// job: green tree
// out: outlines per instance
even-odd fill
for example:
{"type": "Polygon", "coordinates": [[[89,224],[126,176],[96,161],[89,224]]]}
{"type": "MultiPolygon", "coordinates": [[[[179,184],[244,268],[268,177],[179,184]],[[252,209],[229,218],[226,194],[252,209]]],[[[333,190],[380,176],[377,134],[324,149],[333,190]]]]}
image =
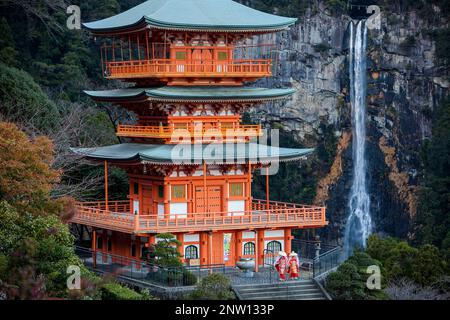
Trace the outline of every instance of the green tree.
{"type": "Polygon", "coordinates": [[[12,34],[12,31],[6,19],[4,17],[0,19],[0,62],[1,62],[7,65],[14,66],[17,64],[17,52],[12,34]]]}
{"type": "Polygon", "coordinates": [[[370,275],[367,271],[367,267],[375,265],[380,267],[381,275],[382,287],[385,287],[384,276],[384,271],[380,262],[374,259],[365,252],[355,251],[355,253],[346,261],[338,267],[337,271],[330,274],[326,280],[326,289],[334,299],[341,300],[355,300],[378,299],[386,299],[389,297],[381,290],[373,289],[375,290],[368,289],[366,284],[367,280],[370,275]]]}
{"type": "Polygon", "coordinates": [[[421,153],[424,171],[424,177],[419,197],[417,214],[414,223],[416,231],[415,244],[432,244],[444,250],[450,250],[450,207],[450,169],[450,128],[450,99],[446,99],[438,108],[433,120],[432,139],[424,142],[421,153]]]}
{"type": "Polygon", "coordinates": [[[54,102],[51,101],[29,74],[15,68],[9,67],[0,62],[0,111],[4,117],[11,121],[23,122],[30,126],[34,126],[37,131],[47,132],[56,126],[60,117],[58,110],[54,102]]]}
{"type": "Polygon", "coordinates": [[[175,236],[169,233],[159,234],[157,243],[153,245],[153,254],[155,258],[154,262],[159,265],[165,267],[181,267],[182,265],[180,258],[183,256],[178,252],[178,248],[181,244],[181,242],[177,240],[175,236]]]}
{"type": "Polygon", "coordinates": [[[373,234],[368,240],[366,252],[373,258],[379,260],[383,266],[385,273],[387,282],[398,281],[404,278],[413,281],[419,285],[424,286],[430,286],[434,285],[442,279],[448,271],[448,264],[444,255],[440,252],[438,248],[432,245],[425,245],[415,248],[409,245],[406,241],[402,241],[391,237],[385,239],[381,239],[373,234]]]}

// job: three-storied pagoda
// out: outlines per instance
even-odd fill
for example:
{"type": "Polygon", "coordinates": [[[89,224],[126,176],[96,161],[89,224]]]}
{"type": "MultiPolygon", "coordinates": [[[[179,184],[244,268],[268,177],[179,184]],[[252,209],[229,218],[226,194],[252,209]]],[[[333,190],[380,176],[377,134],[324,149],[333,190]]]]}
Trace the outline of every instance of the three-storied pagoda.
{"type": "Polygon", "coordinates": [[[116,104],[134,112],[138,119],[136,125],[120,124],[116,135],[127,138],[127,143],[90,149],[82,148],[73,150],[89,159],[103,163],[105,167],[105,201],[78,203],[78,210],[71,222],[93,228],[93,250],[138,259],[144,258],[146,248],[158,240],[158,234],[170,232],[183,244],[179,249],[185,263],[202,265],[223,264],[233,267],[240,258],[255,258],[258,265],[262,264],[265,250],[273,252],[291,250],[292,228],[317,228],[326,225],[325,208],[270,201],[269,194],[265,200],[251,199],[252,172],[256,169],[264,170],[276,162],[298,160],[311,153],[313,149],[289,149],[255,143],[254,139],[263,134],[260,125],[244,125],[240,123],[242,111],[261,102],[285,98],[292,94],[294,90],[244,87],[243,83],[272,75],[275,32],[288,29],[297,19],[276,16],[258,11],[229,0],[150,0],[125,12],[103,20],[84,24],[94,35],[105,39],[105,44],[101,47],[102,71],[106,78],[135,83],[131,88],[102,91],[85,91],[96,101],[116,104]],[[130,186],[129,199],[122,201],[108,201],[107,173],[109,164],[122,168],[128,173],[130,186]]]}

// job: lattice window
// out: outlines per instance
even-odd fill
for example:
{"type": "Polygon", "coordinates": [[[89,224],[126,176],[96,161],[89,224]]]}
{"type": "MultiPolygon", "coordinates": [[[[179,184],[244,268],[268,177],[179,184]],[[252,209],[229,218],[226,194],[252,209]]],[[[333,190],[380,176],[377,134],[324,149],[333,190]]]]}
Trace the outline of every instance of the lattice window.
{"type": "Polygon", "coordinates": [[[233,197],[242,197],[243,195],[243,183],[230,183],[230,196],[233,197]]]}
{"type": "Polygon", "coordinates": [[[220,61],[227,60],[228,58],[227,52],[225,52],[221,51],[223,52],[218,52],[218,60],[220,61]]]}
{"type": "Polygon", "coordinates": [[[199,258],[198,253],[198,249],[197,247],[193,245],[190,245],[186,247],[185,252],[185,259],[197,259],[199,258]]]}
{"type": "Polygon", "coordinates": [[[103,239],[100,235],[98,238],[97,236],[97,249],[103,249],[103,239]]]}
{"type": "Polygon", "coordinates": [[[244,255],[254,255],[255,253],[255,243],[251,242],[248,242],[244,244],[244,255]]]}
{"type": "Polygon", "coordinates": [[[182,51],[177,51],[175,54],[176,61],[177,60],[186,60],[186,52],[182,51]]]}
{"type": "Polygon", "coordinates": [[[181,199],[185,199],[186,197],[186,186],[184,185],[173,185],[172,188],[172,199],[176,199],[180,200],[181,199]]]}
{"type": "Polygon", "coordinates": [[[273,253],[277,253],[282,250],[282,245],[280,241],[275,241],[276,240],[272,241],[271,240],[268,244],[267,242],[267,250],[273,252],[273,253]]]}

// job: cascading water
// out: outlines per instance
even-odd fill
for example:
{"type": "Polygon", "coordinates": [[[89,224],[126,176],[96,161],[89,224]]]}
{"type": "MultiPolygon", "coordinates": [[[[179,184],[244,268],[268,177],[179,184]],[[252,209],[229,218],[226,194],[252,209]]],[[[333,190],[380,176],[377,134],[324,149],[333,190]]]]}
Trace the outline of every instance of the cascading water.
{"type": "Polygon", "coordinates": [[[353,180],[348,205],[349,212],[345,228],[344,243],[344,252],[345,258],[352,254],[354,247],[365,247],[367,238],[372,230],[372,220],[370,214],[370,198],[367,190],[366,175],[367,166],[365,154],[365,148],[366,132],[365,123],[366,117],[365,113],[366,85],[366,62],[367,30],[364,19],[357,23],[356,29],[352,21],[350,24],[350,61],[349,65],[350,81],[350,96],[352,111],[353,133],[353,180]]]}

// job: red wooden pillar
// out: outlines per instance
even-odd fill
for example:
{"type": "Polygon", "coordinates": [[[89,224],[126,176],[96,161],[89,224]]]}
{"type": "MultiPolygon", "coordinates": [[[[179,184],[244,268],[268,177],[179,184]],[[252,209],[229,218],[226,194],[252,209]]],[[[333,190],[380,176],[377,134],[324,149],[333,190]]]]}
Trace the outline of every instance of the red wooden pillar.
{"type": "MultiPolygon", "coordinates": [[[[211,247],[213,246],[212,231],[208,232],[208,261],[211,266],[212,263],[212,252],[213,248],[211,247]]],[[[210,270],[210,273],[212,273],[212,270],[210,270]]]]}
{"type": "Polygon", "coordinates": [[[286,228],[284,231],[284,240],[285,246],[284,244],[285,250],[284,250],[289,256],[289,254],[292,250],[290,249],[292,248],[291,245],[292,236],[291,235],[291,228],[286,228]]]}
{"type": "Polygon", "coordinates": [[[242,254],[242,239],[243,235],[242,231],[236,231],[235,236],[235,263],[241,258],[242,254]]]}
{"type": "Polygon", "coordinates": [[[108,163],[105,159],[104,164],[104,180],[105,204],[105,210],[108,211],[109,211],[108,196],[108,163]]]}
{"type": "Polygon", "coordinates": [[[208,263],[208,236],[207,232],[201,232],[200,235],[200,264],[201,266],[209,264],[208,263]]]}
{"type": "Polygon", "coordinates": [[[170,196],[170,192],[169,187],[170,189],[170,184],[168,183],[164,183],[163,189],[164,191],[164,215],[166,219],[169,219],[170,217],[170,202],[169,200],[170,196]]]}
{"type": "Polygon", "coordinates": [[[267,210],[271,209],[270,208],[270,204],[269,191],[269,167],[267,167],[266,170],[266,202],[267,210]]]}
{"type": "Polygon", "coordinates": [[[97,256],[96,247],[96,242],[97,234],[96,236],[96,231],[95,228],[92,232],[92,243],[91,243],[93,255],[93,267],[95,270],[96,266],[96,260],[97,256]]]}
{"type": "Polygon", "coordinates": [[[246,211],[249,212],[252,210],[252,199],[251,192],[252,174],[252,165],[250,161],[248,163],[248,173],[246,193],[247,202],[246,205],[246,211]]]}
{"type": "Polygon", "coordinates": [[[206,180],[207,172],[207,168],[206,163],[203,159],[203,199],[204,213],[206,213],[209,211],[208,208],[208,199],[207,184],[206,180]]]}
{"type": "Polygon", "coordinates": [[[264,263],[264,229],[257,229],[256,232],[255,247],[256,259],[255,270],[257,273],[259,269],[259,265],[264,263]]]}

